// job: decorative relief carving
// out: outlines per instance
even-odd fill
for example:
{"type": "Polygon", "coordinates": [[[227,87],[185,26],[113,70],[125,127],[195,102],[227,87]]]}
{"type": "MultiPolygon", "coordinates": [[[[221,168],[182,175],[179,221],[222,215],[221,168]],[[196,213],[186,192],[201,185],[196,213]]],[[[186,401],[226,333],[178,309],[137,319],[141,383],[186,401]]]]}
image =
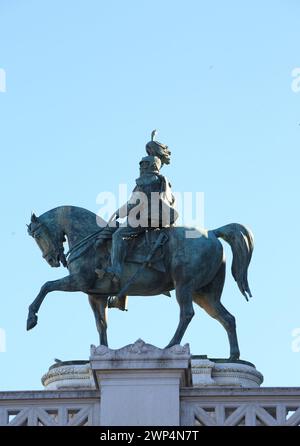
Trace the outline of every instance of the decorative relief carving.
{"type": "Polygon", "coordinates": [[[101,345],[97,347],[91,344],[91,357],[95,359],[96,358],[108,360],[129,359],[140,359],[144,358],[159,359],[187,359],[190,357],[190,353],[189,344],[183,346],[177,345],[169,348],[161,349],[157,347],[150,344],[145,343],[142,339],[139,339],[134,343],[126,346],[116,350],[111,349],[105,346],[101,345]]]}

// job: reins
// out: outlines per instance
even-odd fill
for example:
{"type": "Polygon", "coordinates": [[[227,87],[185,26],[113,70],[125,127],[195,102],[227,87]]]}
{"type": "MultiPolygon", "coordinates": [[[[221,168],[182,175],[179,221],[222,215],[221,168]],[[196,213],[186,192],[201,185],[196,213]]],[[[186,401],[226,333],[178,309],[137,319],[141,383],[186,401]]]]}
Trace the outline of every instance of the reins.
{"type": "Polygon", "coordinates": [[[101,228],[101,229],[87,236],[83,239],[78,242],[67,252],[65,256],[66,258],[72,254],[75,251],[83,245],[88,241],[97,236],[104,228],[101,228]]]}

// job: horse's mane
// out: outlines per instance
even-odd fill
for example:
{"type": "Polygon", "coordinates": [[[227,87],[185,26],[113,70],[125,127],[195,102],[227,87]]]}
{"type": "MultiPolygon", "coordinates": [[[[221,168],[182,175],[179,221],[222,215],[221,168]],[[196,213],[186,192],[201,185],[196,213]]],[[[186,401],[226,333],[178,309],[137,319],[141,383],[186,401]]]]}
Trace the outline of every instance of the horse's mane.
{"type": "Polygon", "coordinates": [[[43,223],[50,225],[54,225],[66,223],[70,222],[86,235],[96,231],[102,227],[106,225],[106,221],[94,213],[86,209],[75,206],[67,205],[65,206],[60,206],[52,209],[44,213],[39,216],[39,220],[43,223]]]}

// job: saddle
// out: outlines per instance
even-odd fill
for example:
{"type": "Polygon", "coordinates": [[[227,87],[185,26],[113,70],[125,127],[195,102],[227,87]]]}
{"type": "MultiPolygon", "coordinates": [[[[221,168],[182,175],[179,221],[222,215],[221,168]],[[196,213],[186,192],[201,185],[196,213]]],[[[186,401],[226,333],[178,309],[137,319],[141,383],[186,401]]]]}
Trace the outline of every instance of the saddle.
{"type": "MultiPolygon", "coordinates": [[[[165,254],[165,245],[169,238],[167,233],[170,228],[164,228],[162,229],[156,229],[146,230],[144,233],[134,236],[127,240],[127,254],[125,260],[127,262],[141,264],[141,268],[146,266],[160,272],[165,273],[166,271],[164,260],[165,254]]],[[[108,302],[109,308],[118,308],[121,310],[127,310],[127,297],[126,292],[121,290],[117,296],[111,296],[108,302]]],[[[106,251],[104,263],[106,263],[106,267],[102,268],[101,265],[95,271],[100,279],[104,276],[107,269],[107,263],[111,264],[111,239],[107,240],[105,252],[106,251]]],[[[169,290],[162,293],[170,297],[171,296],[169,290]]],[[[128,282],[125,288],[128,286],[128,282]]]]}
{"type": "Polygon", "coordinates": [[[164,237],[161,237],[161,241],[158,247],[154,252],[150,262],[147,266],[161,272],[166,272],[164,261],[165,249],[165,244],[168,240],[168,232],[169,228],[163,228],[161,229],[156,229],[146,230],[144,233],[132,238],[127,241],[128,245],[128,252],[125,261],[132,263],[143,264],[146,260],[151,250],[154,246],[157,241],[158,237],[163,233],[164,237]]]}

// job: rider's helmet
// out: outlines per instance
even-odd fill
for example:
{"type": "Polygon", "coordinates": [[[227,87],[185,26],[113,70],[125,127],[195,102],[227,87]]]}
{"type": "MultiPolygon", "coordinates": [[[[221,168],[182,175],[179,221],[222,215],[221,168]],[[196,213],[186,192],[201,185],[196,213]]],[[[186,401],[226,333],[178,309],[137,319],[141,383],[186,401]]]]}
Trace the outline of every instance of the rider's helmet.
{"type": "Polygon", "coordinates": [[[151,134],[151,141],[149,141],[146,145],[146,150],[149,156],[154,156],[158,157],[161,161],[162,165],[165,164],[170,164],[170,160],[171,152],[168,147],[168,146],[159,142],[154,140],[155,136],[157,132],[156,130],[153,130],[151,134]]]}
{"type": "Polygon", "coordinates": [[[147,157],[143,157],[139,164],[140,164],[140,170],[141,174],[146,174],[144,173],[151,174],[158,174],[160,170],[162,164],[159,158],[155,156],[145,156],[147,157]]]}

